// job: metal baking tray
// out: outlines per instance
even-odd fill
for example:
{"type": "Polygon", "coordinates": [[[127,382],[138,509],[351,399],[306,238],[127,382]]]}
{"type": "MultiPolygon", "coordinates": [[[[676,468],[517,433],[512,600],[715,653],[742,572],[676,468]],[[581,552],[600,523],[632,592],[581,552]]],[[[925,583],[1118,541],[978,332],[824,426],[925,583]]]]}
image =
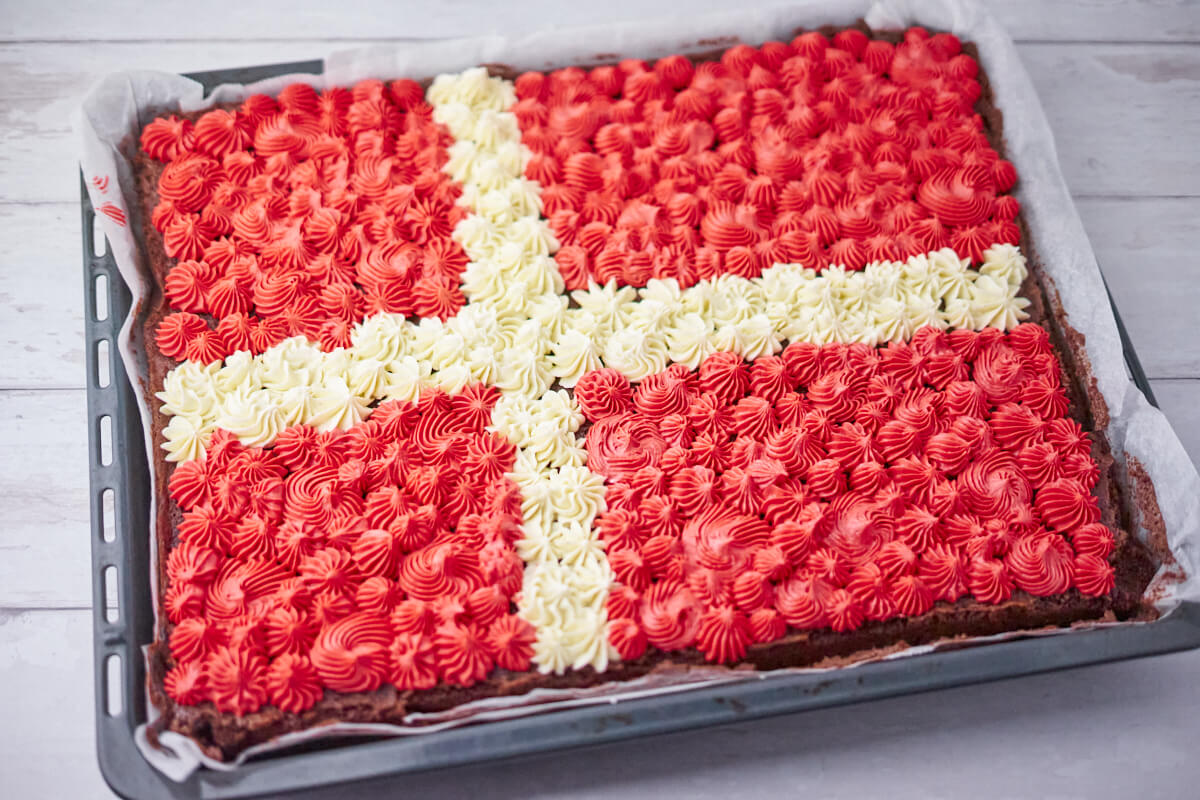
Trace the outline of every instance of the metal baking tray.
{"type": "MultiPolygon", "coordinates": [[[[147,720],[143,648],[153,637],[154,610],[150,591],[149,514],[151,478],[135,391],[116,347],[117,336],[131,308],[131,296],[105,243],[96,241],[93,209],[81,175],[92,548],[96,734],[99,765],[107,784],[122,797],[241,798],[493,760],[891,696],[1197,647],[1200,643],[1200,605],[1187,603],[1166,619],[1147,624],[1078,631],[1065,636],[1035,636],[816,673],[788,675],[487,723],[416,736],[325,743],[321,748],[254,759],[230,773],[199,769],[184,783],[174,783],[150,766],[135,746],[134,731],[147,720]]],[[[189,74],[209,90],[222,83],[241,83],[289,73],[321,73],[322,60],[189,74]]],[[[1131,377],[1152,404],[1156,401],[1114,304],[1113,309],[1131,377]]]]}

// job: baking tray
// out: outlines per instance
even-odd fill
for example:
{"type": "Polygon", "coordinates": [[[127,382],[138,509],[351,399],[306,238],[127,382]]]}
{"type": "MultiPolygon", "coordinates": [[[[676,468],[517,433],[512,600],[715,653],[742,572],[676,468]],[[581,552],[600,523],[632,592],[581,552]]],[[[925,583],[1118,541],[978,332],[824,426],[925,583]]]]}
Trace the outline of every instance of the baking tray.
{"type": "MultiPolygon", "coordinates": [[[[771,676],[763,679],[486,723],[415,736],[324,743],[321,748],[281,753],[251,761],[230,773],[199,769],[186,782],[174,783],[149,765],[138,750],[133,734],[147,719],[143,649],[153,639],[154,609],[150,591],[149,514],[151,477],[135,390],[115,345],[131,306],[131,296],[104,241],[96,239],[93,209],[81,174],[82,228],[92,529],[96,731],[99,766],[108,785],[122,797],[241,798],[506,758],[916,692],[1200,647],[1200,604],[1187,602],[1166,618],[1152,623],[1077,631],[1066,636],[1032,636],[823,672],[771,676]],[[110,498],[106,521],[105,492],[110,498]]],[[[219,84],[248,82],[290,73],[321,73],[323,61],[307,61],[187,74],[210,90],[219,84]]],[[[1113,308],[1130,377],[1153,405],[1155,398],[1114,303],[1113,308]]]]}

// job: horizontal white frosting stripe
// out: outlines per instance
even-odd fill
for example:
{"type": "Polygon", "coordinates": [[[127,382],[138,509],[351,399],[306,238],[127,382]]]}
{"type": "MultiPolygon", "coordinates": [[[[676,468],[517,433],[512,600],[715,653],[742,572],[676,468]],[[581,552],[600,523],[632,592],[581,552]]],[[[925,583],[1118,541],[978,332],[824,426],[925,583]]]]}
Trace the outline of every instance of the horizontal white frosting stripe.
{"type": "MultiPolygon", "coordinates": [[[[218,426],[232,430],[247,444],[267,445],[284,426],[303,422],[323,429],[346,428],[366,417],[374,400],[414,399],[425,386],[455,391],[476,380],[523,397],[540,398],[554,382],[570,388],[583,373],[604,365],[616,367],[637,380],[674,362],[694,367],[711,351],[729,349],[751,358],[780,349],[786,341],[840,342],[904,340],[919,326],[1009,329],[1025,318],[1028,301],[1016,294],[1026,274],[1025,258],[1015,246],[1004,244],[989,248],[978,271],[946,249],[898,263],[871,264],[860,273],[831,269],[818,275],[797,265],[775,265],[753,280],[728,275],[681,290],[674,281],[652,281],[643,289],[610,285],[572,293],[579,308],[568,308],[565,295],[546,294],[530,297],[522,304],[472,300],[451,320],[424,319],[418,324],[384,312],[365,319],[352,333],[352,347],[327,352],[298,336],[255,356],[243,351],[208,365],[185,361],[168,373],[159,400],[171,421],[166,430],[168,461],[200,458],[208,434],[218,426]],[[891,336],[864,335],[871,330],[891,336]]],[[[518,412],[513,425],[535,423],[518,412]]]]}

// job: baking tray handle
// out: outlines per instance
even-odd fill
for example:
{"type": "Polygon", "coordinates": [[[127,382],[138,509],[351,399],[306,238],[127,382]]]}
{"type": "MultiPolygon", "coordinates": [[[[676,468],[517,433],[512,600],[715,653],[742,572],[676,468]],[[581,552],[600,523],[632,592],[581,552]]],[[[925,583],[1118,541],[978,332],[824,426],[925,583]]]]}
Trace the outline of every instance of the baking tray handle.
{"type": "Polygon", "coordinates": [[[1153,407],[1158,408],[1159,404],[1153,392],[1150,382],[1145,373],[1113,297],[1108,284],[1101,269],[1101,277],[1114,317],[1120,338],[1124,359],[1132,380],[1153,407]]]}
{"type": "Polygon", "coordinates": [[[217,86],[226,83],[246,84],[283,75],[300,73],[307,74],[321,74],[324,70],[324,60],[312,60],[209,71],[185,73],[184,76],[202,84],[206,96],[217,86]]]}
{"type": "Polygon", "coordinates": [[[148,476],[141,420],[133,390],[117,347],[118,333],[131,308],[131,294],[118,272],[106,240],[95,227],[96,217],[81,173],[81,209],[84,279],[93,595],[92,599],[95,671],[95,719],[100,770],[111,788],[122,796],[162,796],[167,789],[163,777],[149,767],[135,747],[133,733],[138,723],[146,719],[145,666],[140,644],[151,640],[153,622],[147,577],[149,573],[149,536],[146,510],[149,506],[149,480],[131,480],[132,476],[148,476]]]}
{"type": "MultiPolygon", "coordinates": [[[[154,608],[147,578],[151,571],[149,518],[151,482],[138,399],[117,347],[119,332],[132,307],[132,296],[117,268],[106,239],[96,227],[96,216],[82,170],[80,174],[83,275],[84,283],[92,559],[94,654],[94,695],[98,761],[105,780],[122,797],[193,797],[203,793],[194,778],[182,784],[172,783],[148,764],[136,747],[134,735],[137,726],[147,720],[145,659],[141,647],[153,640],[154,608]]],[[[317,60],[187,75],[203,84],[206,93],[221,83],[254,81],[280,74],[323,71],[323,61],[317,60]]]]}

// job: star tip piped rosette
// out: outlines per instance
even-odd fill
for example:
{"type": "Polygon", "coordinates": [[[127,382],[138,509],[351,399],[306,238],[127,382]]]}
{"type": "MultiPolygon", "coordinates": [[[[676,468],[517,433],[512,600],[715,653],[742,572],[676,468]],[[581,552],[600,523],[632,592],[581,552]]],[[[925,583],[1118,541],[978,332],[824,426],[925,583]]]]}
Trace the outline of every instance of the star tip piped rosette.
{"type": "Polygon", "coordinates": [[[171,495],[185,516],[168,559],[169,696],[242,715],[268,705],[301,712],[333,692],[477,685],[499,669],[556,673],[694,647],[710,662],[735,663],[751,648],[807,629],[849,630],[962,599],[1004,604],[1014,594],[1108,593],[1113,542],[1090,493],[1098,474],[1084,435],[1068,417],[1057,363],[1041,329],[1027,323],[1013,169],[990,145],[976,113],[976,66],[953,37],[911,30],[898,45],[853,31],[729,49],[718,61],[695,63],[681,56],[499,78],[480,67],[436,78],[426,92],[409,80],[318,91],[299,85],[191,119],[160,118],[143,131],[143,149],[165,165],[153,219],[175,264],[163,281],[169,312],[155,331],[158,351],[176,361],[159,394],[171,495]]]}

